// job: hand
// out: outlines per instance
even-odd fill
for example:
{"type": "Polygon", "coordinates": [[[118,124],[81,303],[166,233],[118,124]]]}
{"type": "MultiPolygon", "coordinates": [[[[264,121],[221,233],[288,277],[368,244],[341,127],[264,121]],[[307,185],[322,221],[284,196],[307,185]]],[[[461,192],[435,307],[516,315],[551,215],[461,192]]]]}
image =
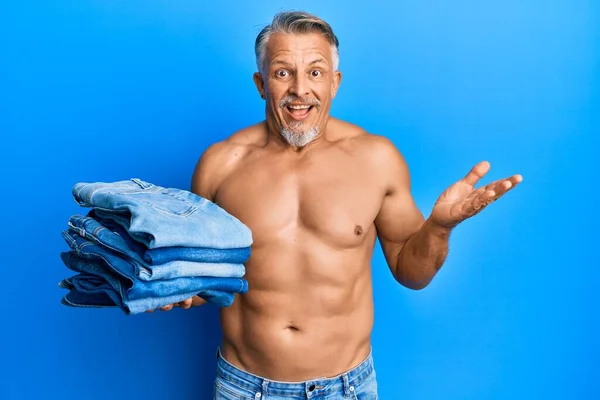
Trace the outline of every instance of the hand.
{"type": "Polygon", "coordinates": [[[431,221],[439,226],[446,228],[452,228],[464,220],[480,212],[488,205],[502,196],[522,181],[522,176],[517,174],[507,178],[498,180],[474,190],[474,185],[490,170],[490,164],[486,161],[478,163],[462,180],[457,182],[444,191],[435,204],[430,217],[431,221]]]}
{"type": "MultiPolygon", "coordinates": [[[[193,297],[185,300],[181,302],[171,304],[161,307],[160,310],[165,311],[169,311],[174,307],[180,307],[184,309],[188,309],[192,307],[193,306],[199,306],[205,304],[207,301],[203,299],[198,296],[193,296],[193,297]]],[[[152,310],[148,310],[145,312],[151,313],[155,310],[153,309],[152,310]]]]}

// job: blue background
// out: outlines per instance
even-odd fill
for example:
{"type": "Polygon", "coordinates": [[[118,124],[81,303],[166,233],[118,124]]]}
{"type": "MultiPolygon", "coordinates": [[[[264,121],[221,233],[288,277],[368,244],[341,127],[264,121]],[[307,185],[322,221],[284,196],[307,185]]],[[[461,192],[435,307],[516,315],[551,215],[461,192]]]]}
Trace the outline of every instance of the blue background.
{"type": "Polygon", "coordinates": [[[373,260],[376,314],[373,345],[381,399],[578,399],[595,397],[600,389],[597,249],[598,228],[596,171],[600,128],[600,3],[591,0],[479,2],[474,0],[361,2],[335,1],[121,1],[64,0],[58,1],[5,1],[0,6],[0,168],[2,188],[1,226],[2,269],[0,399],[209,399],[214,368],[214,353],[219,341],[218,310],[210,306],[128,317],[115,310],[80,310],[61,306],[57,282],[70,274],[57,255],[67,248],[60,235],[70,215],[83,211],[71,199],[70,188],[78,181],[109,181],[138,177],[161,185],[187,189],[196,161],[207,145],[263,118],[264,106],[253,85],[254,60],[253,45],[257,32],[280,9],[305,9],[329,20],[340,40],[342,84],[331,113],[391,139],[403,153],[411,169],[414,197],[426,217],[439,194],[481,160],[488,159],[493,167],[484,182],[520,172],[525,178],[520,187],[453,232],[447,263],[427,289],[414,292],[397,285],[385,265],[379,247],[373,260]]]}

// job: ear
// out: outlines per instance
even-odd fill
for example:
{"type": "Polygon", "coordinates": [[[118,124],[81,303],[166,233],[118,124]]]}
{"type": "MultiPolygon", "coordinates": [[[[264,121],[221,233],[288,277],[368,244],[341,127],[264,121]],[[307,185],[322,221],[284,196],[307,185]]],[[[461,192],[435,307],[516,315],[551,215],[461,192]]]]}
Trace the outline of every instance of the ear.
{"type": "Polygon", "coordinates": [[[256,72],[253,76],[253,79],[257,89],[261,97],[261,98],[265,99],[266,97],[264,83],[264,81],[260,72],[256,72]]]}
{"type": "Polygon", "coordinates": [[[342,79],[342,74],[339,70],[334,72],[333,78],[333,82],[331,92],[331,99],[335,98],[338,89],[342,79]]]}

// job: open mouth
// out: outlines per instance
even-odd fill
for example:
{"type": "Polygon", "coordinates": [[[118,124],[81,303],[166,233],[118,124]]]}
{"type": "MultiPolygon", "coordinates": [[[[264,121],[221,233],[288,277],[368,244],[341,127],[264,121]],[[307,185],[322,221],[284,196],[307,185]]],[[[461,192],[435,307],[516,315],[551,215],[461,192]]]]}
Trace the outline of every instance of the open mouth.
{"type": "Polygon", "coordinates": [[[294,119],[300,120],[306,118],[310,112],[314,107],[313,105],[301,104],[303,105],[297,104],[289,104],[285,106],[285,108],[294,119]]]}

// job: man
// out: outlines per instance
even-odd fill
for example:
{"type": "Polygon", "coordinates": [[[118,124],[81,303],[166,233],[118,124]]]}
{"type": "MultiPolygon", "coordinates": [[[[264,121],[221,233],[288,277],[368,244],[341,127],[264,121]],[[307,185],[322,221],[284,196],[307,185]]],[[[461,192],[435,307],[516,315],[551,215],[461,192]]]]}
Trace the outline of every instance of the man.
{"type": "MultiPolygon", "coordinates": [[[[519,174],[475,190],[474,185],[489,169],[488,162],[479,163],[461,180],[449,187],[437,201],[429,218],[425,220],[411,197],[408,167],[401,155],[389,140],[366,132],[358,127],[329,116],[330,107],[341,80],[338,64],[338,40],[327,23],[315,16],[300,11],[276,14],[272,23],[261,31],[256,41],[257,72],[254,81],[260,95],[266,102],[266,120],[236,133],[224,141],[213,145],[202,155],[193,176],[192,191],[217,203],[252,229],[254,241],[251,257],[246,265],[250,291],[238,297],[232,306],[221,310],[223,338],[219,353],[215,397],[224,399],[265,397],[269,399],[316,398],[377,399],[377,387],[371,357],[370,335],[373,323],[373,308],[370,262],[376,238],[380,239],[385,257],[393,275],[400,284],[412,289],[422,289],[432,280],[446,257],[450,230],[460,222],[478,213],[521,181],[519,174]]],[[[176,305],[186,309],[204,302],[197,297],[176,305]]]]}

